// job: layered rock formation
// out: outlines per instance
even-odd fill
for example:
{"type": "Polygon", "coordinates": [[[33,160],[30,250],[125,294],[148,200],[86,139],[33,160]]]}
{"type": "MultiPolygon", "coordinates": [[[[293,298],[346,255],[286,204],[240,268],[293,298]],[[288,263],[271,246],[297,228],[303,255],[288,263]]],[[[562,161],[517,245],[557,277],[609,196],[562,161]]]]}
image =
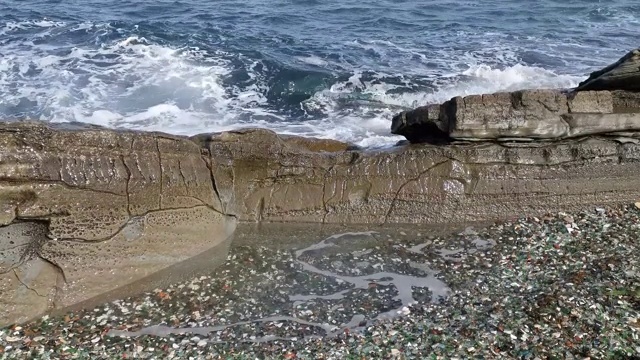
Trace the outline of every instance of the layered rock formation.
{"type": "Polygon", "coordinates": [[[360,151],[318,152],[292,145],[269,130],[251,130],[204,136],[198,138],[210,151],[213,174],[226,210],[245,221],[267,221],[382,224],[390,223],[438,224],[499,219],[518,214],[537,214],[552,210],[577,209],[591,203],[605,203],[622,202],[640,198],[640,145],[599,137],[591,137],[553,142],[508,143],[476,142],[463,144],[404,146],[382,151],[360,151]]]}
{"type": "Polygon", "coordinates": [[[593,90],[611,90],[640,91],[640,49],[635,49],[628,53],[616,62],[601,70],[591,73],[588,79],[580,83],[577,89],[578,91],[593,90]]]}
{"type": "Polygon", "coordinates": [[[481,141],[511,141],[558,140],[581,137],[589,135],[626,135],[640,131],[640,93],[634,91],[640,90],[640,50],[634,50],[612,65],[600,71],[592,73],[589,79],[570,91],[562,90],[527,90],[460,97],[455,97],[441,104],[432,104],[398,114],[392,120],[391,133],[405,136],[410,142],[417,143],[423,142],[440,143],[456,140],[481,141]]]}
{"type": "Polygon", "coordinates": [[[74,304],[131,283],[223,243],[235,229],[235,218],[224,214],[210,176],[209,164],[197,145],[186,139],[160,134],[117,132],[103,129],[55,130],[42,124],[22,123],[1,123],[0,128],[0,323],[25,320],[36,314],[74,304]]]}
{"type": "Polygon", "coordinates": [[[37,123],[0,123],[0,324],[28,319],[39,314],[86,301],[116,289],[145,290],[150,274],[165,274],[199,253],[199,265],[215,256],[223,258],[236,221],[356,224],[441,224],[496,220],[519,215],[534,215],[554,211],[580,209],[588,205],[637,201],[640,197],[640,152],[637,135],[640,130],[640,97],[631,87],[599,89],[593,84],[631,84],[620,79],[637,56],[632,55],[572,91],[530,90],[463,97],[401,113],[393,119],[392,131],[420,144],[398,146],[387,150],[363,150],[337,141],[285,136],[266,130],[248,129],[186,138],[157,133],[126,132],[86,127],[60,129],[37,123]]]}
{"type": "Polygon", "coordinates": [[[594,135],[619,135],[619,133],[640,131],[640,96],[636,93],[621,91],[585,91],[563,92],[559,90],[522,90],[509,93],[499,93],[456,97],[442,104],[424,106],[395,116],[392,123],[392,133],[403,135],[413,143],[426,142],[459,140],[478,141],[510,141],[559,140],[594,135]]]}

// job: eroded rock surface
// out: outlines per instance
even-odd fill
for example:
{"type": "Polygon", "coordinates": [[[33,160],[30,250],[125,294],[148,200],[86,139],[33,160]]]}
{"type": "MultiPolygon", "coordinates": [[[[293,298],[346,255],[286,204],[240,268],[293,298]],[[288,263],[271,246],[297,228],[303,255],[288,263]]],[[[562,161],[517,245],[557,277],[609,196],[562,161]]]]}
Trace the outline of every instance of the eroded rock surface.
{"type": "Polygon", "coordinates": [[[609,137],[586,136],[560,141],[519,143],[461,142],[439,145],[407,145],[379,151],[365,151],[340,142],[278,135],[271,131],[255,129],[200,135],[190,139],[150,133],[118,132],[101,129],[80,131],[55,130],[41,124],[3,124],[0,133],[0,196],[3,208],[0,230],[0,298],[2,322],[22,321],[41,313],[79,303],[131,284],[147,284],[142,280],[221,243],[234,231],[236,220],[349,224],[417,223],[434,225],[504,219],[519,214],[535,215],[553,211],[580,209],[587,205],[636,201],[640,196],[640,145],[609,137]]]}
{"type": "Polygon", "coordinates": [[[128,284],[220,244],[234,231],[236,219],[224,213],[210,177],[208,158],[202,156],[200,147],[187,139],[152,133],[119,132],[102,129],[86,128],[81,130],[55,129],[36,123],[1,123],[0,128],[0,303],[0,324],[24,320],[46,311],[68,306],[128,284]]]}
{"type": "Polygon", "coordinates": [[[385,150],[363,150],[339,141],[286,136],[262,129],[247,129],[185,138],[166,134],[108,130],[89,126],[55,128],[39,123],[0,123],[0,324],[23,321],[45,312],[88,302],[107,293],[145,290],[161,277],[172,279],[192,264],[198,267],[223,259],[237,221],[375,225],[388,223],[433,225],[490,221],[567,210],[580,210],[588,206],[638,201],[640,195],[640,94],[628,79],[634,79],[637,51],[612,66],[596,73],[575,91],[535,90],[457,97],[442,104],[424,106],[393,117],[392,132],[424,144],[404,145],[385,150]]]}
{"type": "Polygon", "coordinates": [[[313,152],[294,146],[269,130],[251,130],[198,137],[199,141],[210,150],[213,174],[227,210],[245,221],[321,222],[328,223],[410,223],[437,224],[502,219],[517,214],[537,214],[549,211],[577,209],[591,203],[612,203],[629,201],[640,197],[640,145],[599,137],[585,137],[578,140],[538,143],[465,143],[442,145],[403,146],[383,151],[365,151],[313,152]]]}
{"type": "Polygon", "coordinates": [[[565,92],[558,90],[520,90],[522,91],[456,97],[442,104],[430,105],[403,112],[394,117],[392,123],[392,133],[405,136],[409,141],[415,143],[424,142],[435,143],[456,140],[481,141],[504,141],[559,140],[597,134],[603,135],[621,132],[640,131],[640,97],[635,93],[623,91],[595,91],[565,92]]]}

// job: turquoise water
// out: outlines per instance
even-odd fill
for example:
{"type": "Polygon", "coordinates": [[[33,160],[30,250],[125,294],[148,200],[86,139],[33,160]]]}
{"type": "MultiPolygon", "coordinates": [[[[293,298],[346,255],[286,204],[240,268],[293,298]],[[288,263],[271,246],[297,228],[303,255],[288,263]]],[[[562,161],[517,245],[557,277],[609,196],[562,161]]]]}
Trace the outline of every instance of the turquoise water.
{"type": "Polygon", "coordinates": [[[341,139],[367,146],[389,145],[400,138],[388,135],[391,116],[402,109],[445,100],[452,96],[533,87],[572,87],[590,72],[613,61],[636,46],[640,22],[640,5],[634,1],[541,0],[529,2],[502,0],[476,1],[322,1],[231,1],[72,1],[0,1],[0,118],[35,118],[54,122],[79,121],[119,128],[158,130],[179,134],[191,134],[252,126],[268,127],[280,132],[341,139]]]}

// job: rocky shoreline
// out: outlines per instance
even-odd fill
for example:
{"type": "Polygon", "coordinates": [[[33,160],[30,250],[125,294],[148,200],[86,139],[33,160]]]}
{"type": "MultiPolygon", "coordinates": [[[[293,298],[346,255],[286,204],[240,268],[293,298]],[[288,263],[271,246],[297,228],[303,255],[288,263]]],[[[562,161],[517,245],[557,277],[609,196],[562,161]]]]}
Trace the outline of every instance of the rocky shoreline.
{"type": "Polygon", "coordinates": [[[640,129],[640,119],[637,115],[640,110],[639,78],[640,50],[633,50],[609,67],[593,73],[575,89],[538,89],[455,97],[441,104],[431,104],[398,114],[392,119],[391,133],[405,136],[412,143],[427,142],[442,144],[457,140],[466,141],[521,141],[548,140],[555,141],[592,135],[612,136],[621,140],[637,143],[640,129]]]}
{"type": "Polygon", "coordinates": [[[322,231],[288,231],[281,226],[263,231],[250,224],[238,226],[238,240],[224,265],[212,272],[132,297],[128,297],[83,310],[50,317],[0,330],[0,359],[32,358],[103,359],[117,358],[278,359],[386,359],[515,358],[636,359],[640,357],[640,261],[640,204],[624,206],[588,207],[584,211],[523,218],[484,227],[466,227],[448,235],[439,235],[434,229],[386,227],[364,232],[335,228],[322,231]],[[300,236],[316,243],[298,245],[300,236]]]}
{"type": "Polygon", "coordinates": [[[54,126],[36,122],[2,122],[0,128],[0,325],[24,322],[46,313],[54,313],[82,304],[97,303],[108,294],[150,291],[159,284],[150,278],[188,265],[193,257],[206,251],[217,256],[211,267],[221,264],[238,224],[251,223],[386,225],[394,224],[437,225],[503,220],[519,216],[540,216],[550,212],[579,211],[593,205],[606,206],[638,201],[640,194],[640,98],[636,87],[640,52],[636,49],[611,66],[597,73],[573,90],[531,90],[460,97],[399,114],[392,120],[392,132],[404,135],[410,142],[385,150],[360,149],[338,141],[286,136],[257,128],[187,137],[164,134],[113,130],[78,124],[54,126]]]}

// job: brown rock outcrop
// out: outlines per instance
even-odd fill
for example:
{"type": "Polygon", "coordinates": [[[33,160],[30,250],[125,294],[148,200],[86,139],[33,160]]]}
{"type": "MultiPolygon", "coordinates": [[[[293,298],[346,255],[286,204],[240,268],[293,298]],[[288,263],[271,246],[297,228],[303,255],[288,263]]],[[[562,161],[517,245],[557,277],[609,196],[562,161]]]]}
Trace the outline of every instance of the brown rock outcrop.
{"type": "Polygon", "coordinates": [[[140,280],[224,242],[235,228],[235,220],[258,221],[370,224],[397,223],[436,224],[458,223],[502,219],[520,214],[536,215],[550,211],[579,209],[587,205],[626,202],[640,198],[640,145],[597,136],[550,142],[509,143],[476,142],[441,145],[408,145],[380,151],[359,150],[343,143],[278,135],[270,131],[254,129],[196,136],[189,139],[160,134],[91,130],[79,131],[55,130],[41,124],[2,124],[0,131],[0,197],[3,208],[0,232],[0,300],[3,323],[23,320],[41,313],[76,304],[134,283],[145,285],[140,280]]]}
{"type": "Polygon", "coordinates": [[[273,132],[266,130],[252,130],[198,137],[199,141],[210,150],[213,175],[223,198],[229,199],[227,210],[246,221],[318,222],[331,223],[410,223],[431,224],[502,219],[517,214],[536,214],[548,211],[577,209],[590,203],[615,203],[640,198],[640,180],[636,176],[640,171],[640,145],[596,137],[543,143],[468,143],[464,144],[404,146],[384,151],[366,151],[314,152],[292,146],[273,132]],[[223,187],[218,179],[225,179],[223,187]]]}
{"type": "Polygon", "coordinates": [[[230,236],[235,226],[235,218],[225,215],[211,181],[207,157],[201,157],[201,148],[187,139],[162,134],[121,132],[102,129],[62,130],[35,123],[0,123],[0,324],[24,320],[41,313],[74,304],[126,285],[220,244],[230,236]]]}
{"type": "Polygon", "coordinates": [[[90,301],[109,292],[146,290],[158,276],[171,278],[186,268],[223,260],[237,221],[258,221],[333,224],[442,224],[486,221],[565,210],[577,210],[593,204],[611,204],[640,200],[640,95],[631,88],[589,89],[601,79],[614,79],[607,84],[620,84],[618,75],[637,55],[633,55],[600,73],[576,91],[530,90],[452,98],[443,104],[429,105],[394,116],[392,131],[422,145],[408,144],[385,150],[365,150],[337,141],[279,135],[269,130],[253,129],[199,135],[189,138],[156,133],[111,130],[86,126],[60,128],[38,123],[0,123],[0,325],[26,320],[39,314],[90,301]]]}
{"type": "Polygon", "coordinates": [[[622,132],[640,132],[640,96],[636,91],[640,90],[640,50],[634,50],[614,64],[600,71],[593,73],[590,78],[573,91],[551,90],[529,90],[457,97],[443,103],[424,106],[398,114],[392,120],[391,133],[405,136],[412,143],[424,142],[435,143],[456,140],[481,141],[505,141],[558,140],[598,134],[604,135],[622,132]]]}

